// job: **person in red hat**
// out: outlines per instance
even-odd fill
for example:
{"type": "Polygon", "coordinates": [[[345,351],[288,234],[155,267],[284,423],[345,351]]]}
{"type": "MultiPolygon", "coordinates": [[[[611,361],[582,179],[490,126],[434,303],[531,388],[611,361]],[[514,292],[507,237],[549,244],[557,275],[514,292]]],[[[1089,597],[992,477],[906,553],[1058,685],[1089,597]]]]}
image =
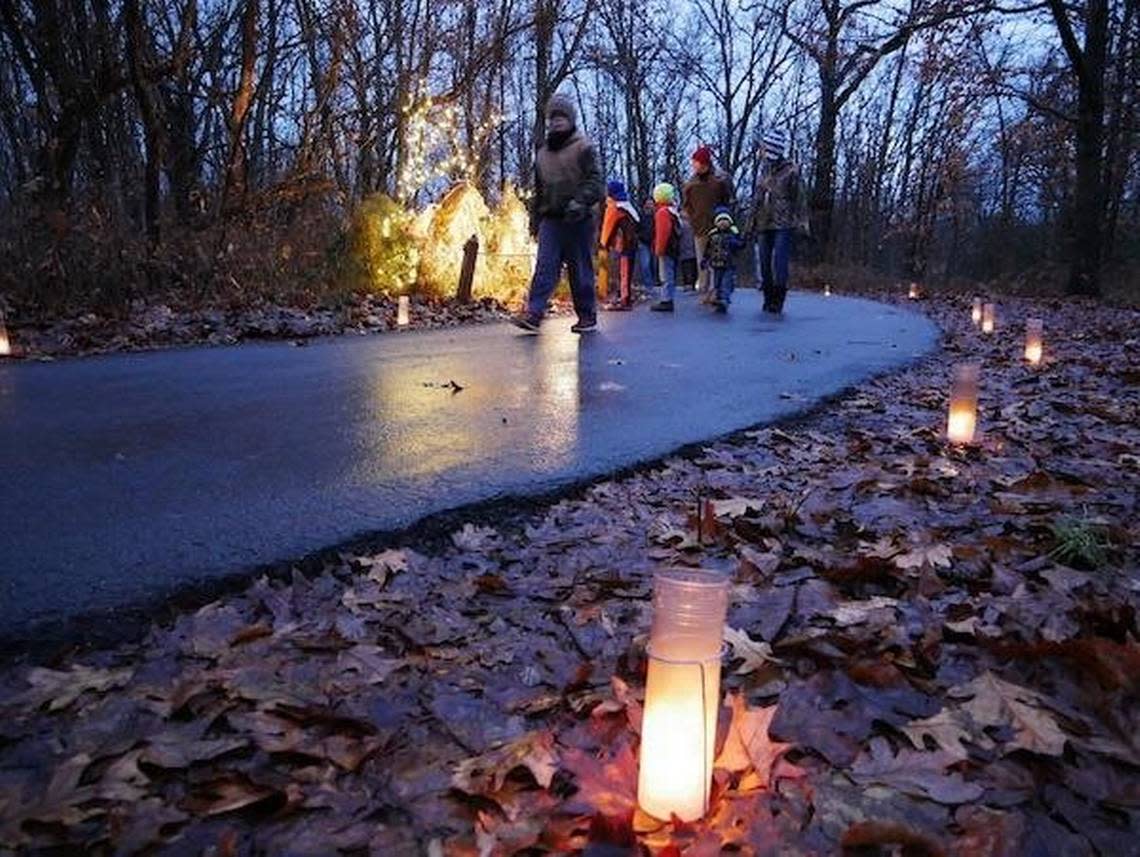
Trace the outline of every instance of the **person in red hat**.
{"type": "Polygon", "coordinates": [[[682,191],[682,209],[692,226],[695,238],[698,274],[697,289],[703,292],[702,299],[711,300],[708,268],[703,264],[708,234],[714,225],[714,214],[717,208],[722,206],[731,208],[733,200],[733,188],[729,178],[715,170],[712,149],[706,145],[700,145],[692,155],[692,176],[684,185],[682,191]]]}

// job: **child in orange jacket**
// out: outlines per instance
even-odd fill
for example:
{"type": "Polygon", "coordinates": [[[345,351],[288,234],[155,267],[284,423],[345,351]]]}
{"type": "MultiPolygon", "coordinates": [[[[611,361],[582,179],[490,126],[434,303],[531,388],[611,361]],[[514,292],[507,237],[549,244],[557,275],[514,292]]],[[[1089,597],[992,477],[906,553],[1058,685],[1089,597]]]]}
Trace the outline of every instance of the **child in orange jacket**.
{"type": "Polygon", "coordinates": [[[607,186],[607,196],[600,237],[600,244],[618,262],[619,292],[605,307],[610,310],[630,310],[633,304],[632,289],[632,271],[637,252],[639,215],[629,198],[623,183],[613,179],[607,186]]]}
{"type": "Polygon", "coordinates": [[[671,183],[659,183],[654,190],[653,197],[656,207],[654,218],[654,255],[657,263],[662,292],[661,299],[650,308],[655,312],[673,312],[677,278],[677,272],[681,246],[681,227],[680,214],[676,207],[677,192],[671,183]]]}

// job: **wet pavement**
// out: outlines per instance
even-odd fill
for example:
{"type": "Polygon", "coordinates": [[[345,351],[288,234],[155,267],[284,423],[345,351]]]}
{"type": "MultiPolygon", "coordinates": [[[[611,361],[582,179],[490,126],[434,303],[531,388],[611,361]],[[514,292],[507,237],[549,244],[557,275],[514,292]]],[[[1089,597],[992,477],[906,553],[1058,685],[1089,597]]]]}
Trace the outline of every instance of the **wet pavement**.
{"type": "Polygon", "coordinates": [[[602,316],[602,332],[583,338],[568,333],[569,319],[550,320],[536,338],[499,326],[320,340],[301,348],[284,343],[109,356],[49,364],[0,364],[0,636],[17,637],[39,624],[151,600],[178,587],[301,555],[371,532],[403,527],[426,515],[494,497],[542,492],[663,455],[681,446],[795,413],[863,378],[909,362],[933,347],[938,334],[929,320],[907,311],[857,299],[792,294],[784,321],[762,319],[757,293],[745,291],[727,316],[708,315],[688,296],[673,317],[638,311],[602,316]]]}

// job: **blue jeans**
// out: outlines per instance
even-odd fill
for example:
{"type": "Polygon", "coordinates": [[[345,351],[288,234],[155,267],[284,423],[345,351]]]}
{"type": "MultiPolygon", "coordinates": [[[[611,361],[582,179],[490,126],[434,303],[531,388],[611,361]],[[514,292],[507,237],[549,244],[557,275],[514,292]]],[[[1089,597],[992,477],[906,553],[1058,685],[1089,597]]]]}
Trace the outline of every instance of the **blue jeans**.
{"type": "Polygon", "coordinates": [[[677,278],[678,260],[670,256],[656,256],[658,268],[659,280],[662,291],[662,300],[674,301],[677,284],[677,278]]]}
{"type": "Polygon", "coordinates": [[[782,311],[789,280],[789,267],[793,230],[789,228],[764,230],[760,237],[760,251],[761,285],[764,295],[764,310],[777,312],[782,311]]]}
{"type": "Polygon", "coordinates": [[[711,275],[715,292],[716,299],[727,304],[731,302],[732,295],[735,289],[735,269],[731,267],[726,268],[715,268],[711,269],[711,275]]]}
{"type": "Polygon", "coordinates": [[[656,288],[658,284],[654,271],[654,258],[651,250],[649,246],[645,244],[641,244],[638,248],[637,253],[637,269],[641,288],[648,291],[656,288]]]}
{"type": "Polygon", "coordinates": [[[548,218],[543,218],[539,226],[536,266],[527,303],[528,314],[540,319],[546,312],[564,265],[567,271],[573,304],[579,319],[592,320],[596,318],[596,299],[593,251],[595,227],[592,217],[576,223],[548,218]]]}

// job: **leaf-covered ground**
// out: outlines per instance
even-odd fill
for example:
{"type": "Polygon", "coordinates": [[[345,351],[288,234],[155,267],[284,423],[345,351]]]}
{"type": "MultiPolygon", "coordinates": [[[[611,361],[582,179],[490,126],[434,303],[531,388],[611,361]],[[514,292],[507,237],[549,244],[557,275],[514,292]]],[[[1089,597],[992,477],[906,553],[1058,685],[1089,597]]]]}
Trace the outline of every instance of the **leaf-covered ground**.
{"type": "MultiPolygon", "coordinates": [[[[349,334],[363,335],[397,330],[397,300],[381,296],[363,295],[346,298],[340,307],[305,307],[268,304],[192,307],[173,302],[137,301],[122,311],[102,314],[91,311],[35,318],[8,313],[8,327],[16,358],[38,359],[154,349],[191,345],[225,345],[258,340],[292,340],[301,345],[314,337],[349,334]]],[[[417,298],[411,302],[409,329],[427,329],[500,321],[510,317],[506,307],[489,298],[464,305],[448,300],[417,298]]],[[[0,315],[5,308],[0,300],[0,315]]]]}
{"type": "Polygon", "coordinates": [[[393,550],[345,558],[315,578],[257,582],[245,595],[210,605],[135,644],[54,667],[8,669],[0,686],[0,840],[10,851],[52,854],[377,855],[684,854],[1130,855],[1140,853],[1140,570],[1140,311],[1006,301],[995,336],[975,333],[961,299],[926,304],[947,331],[941,354],[905,372],[869,382],[799,424],[759,430],[619,481],[604,482],[523,522],[497,528],[466,526],[444,551],[393,550]],[[723,710],[712,809],[701,824],[662,823],[636,811],[634,789],[651,571],[667,563],[720,568],[733,576],[723,710]],[[982,362],[981,440],[974,448],[950,448],[942,439],[951,366],[965,358],[982,362]],[[1021,324],[1027,313],[1045,318],[1047,364],[1031,370],[1020,359],[1021,324]]]}

